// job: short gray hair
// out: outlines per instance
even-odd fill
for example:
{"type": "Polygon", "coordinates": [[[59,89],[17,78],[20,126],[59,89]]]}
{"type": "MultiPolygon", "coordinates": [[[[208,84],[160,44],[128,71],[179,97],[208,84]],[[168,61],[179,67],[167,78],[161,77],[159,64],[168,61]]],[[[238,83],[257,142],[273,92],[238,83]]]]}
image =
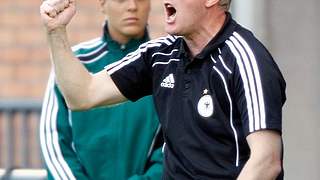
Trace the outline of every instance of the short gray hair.
{"type": "Polygon", "coordinates": [[[224,10],[228,11],[230,7],[231,1],[232,0],[220,0],[219,3],[219,4],[224,10]]]}

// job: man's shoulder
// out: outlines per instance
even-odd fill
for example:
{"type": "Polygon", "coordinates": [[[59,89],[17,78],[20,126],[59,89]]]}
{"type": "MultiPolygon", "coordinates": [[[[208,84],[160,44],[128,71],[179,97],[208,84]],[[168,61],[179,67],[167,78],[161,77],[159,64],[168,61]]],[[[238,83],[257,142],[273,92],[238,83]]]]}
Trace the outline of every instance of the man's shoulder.
{"type": "Polygon", "coordinates": [[[72,47],[72,50],[76,57],[84,64],[92,63],[98,60],[102,57],[108,53],[108,45],[101,36],[87,41],[82,42],[72,47]]]}
{"type": "Polygon", "coordinates": [[[103,39],[102,37],[96,37],[98,38],[91,39],[80,43],[76,45],[72,46],[72,48],[71,48],[73,52],[76,56],[86,54],[95,51],[103,46],[107,46],[107,44],[103,39]]]}
{"type": "Polygon", "coordinates": [[[182,37],[179,36],[169,35],[165,36],[164,36],[150,40],[140,46],[140,49],[146,48],[159,47],[166,47],[171,46],[176,42],[177,42],[178,39],[182,37]]]}
{"type": "Polygon", "coordinates": [[[169,53],[178,46],[179,46],[179,42],[182,38],[181,36],[167,35],[168,36],[164,36],[157,38],[153,39],[144,43],[140,45],[138,51],[134,52],[137,53],[146,53],[147,55],[148,56],[153,57],[155,53],[156,54],[169,53]]]}
{"type": "Polygon", "coordinates": [[[227,50],[228,51],[222,51],[228,54],[230,54],[230,53],[234,56],[233,61],[234,63],[237,58],[252,59],[256,59],[260,61],[262,59],[272,59],[272,57],[270,53],[266,47],[263,44],[255,35],[252,31],[242,26],[234,21],[235,23],[235,27],[229,37],[227,37],[225,42],[224,43],[227,50]]]}
{"type": "Polygon", "coordinates": [[[255,33],[248,29],[240,25],[238,25],[234,32],[233,31],[232,37],[238,41],[243,47],[247,49],[249,48],[255,53],[261,52],[262,51],[263,53],[267,53],[267,50],[261,41],[256,37],[255,33]]]}
{"type": "Polygon", "coordinates": [[[171,44],[177,40],[178,39],[182,37],[183,36],[170,35],[169,33],[168,35],[160,37],[154,39],[149,41],[150,42],[154,42],[167,44],[171,44]]]}

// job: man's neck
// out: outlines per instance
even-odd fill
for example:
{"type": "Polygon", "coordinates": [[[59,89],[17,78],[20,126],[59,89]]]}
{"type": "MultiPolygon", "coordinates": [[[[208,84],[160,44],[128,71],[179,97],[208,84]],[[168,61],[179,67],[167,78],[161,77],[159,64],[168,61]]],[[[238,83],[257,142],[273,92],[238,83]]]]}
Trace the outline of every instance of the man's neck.
{"type": "Polygon", "coordinates": [[[124,45],[128,43],[131,39],[139,39],[143,37],[145,33],[144,31],[140,32],[139,34],[135,34],[131,36],[129,35],[124,34],[110,27],[108,27],[109,34],[112,40],[120,44],[124,45]]]}
{"type": "Polygon", "coordinates": [[[216,36],[223,26],[224,23],[226,18],[226,14],[222,13],[213,18],[211,18],[212,20],[204,24],[203,28],[199,28],[199,31],[193,33],[189,35],[184,36],[184,38],[190,51],[192,58],[199,54],[210,41],[210,40],[216,36]]]}

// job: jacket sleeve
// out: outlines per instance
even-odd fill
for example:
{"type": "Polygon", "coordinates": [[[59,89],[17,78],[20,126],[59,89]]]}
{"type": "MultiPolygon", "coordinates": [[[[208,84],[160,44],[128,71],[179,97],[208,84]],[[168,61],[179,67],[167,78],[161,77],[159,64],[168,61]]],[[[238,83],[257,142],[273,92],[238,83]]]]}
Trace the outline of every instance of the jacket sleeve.
{"type": "Polygon", "coordinates": [[[260,42],[244,33],[244,34],[235,33],[234,37],[230,38],[231,40],[228,44],[236,58],[236,67],[233,74],[234,98],[235,97],[236,108],[240,115],[244,133],[246,137],[251,133],[262,130],[272,130],[277,131],[280,135],[282,132],[282,107],[286,100],[285,90],[286,84],[284,79],[277,65],[268,51],[260,42]]]}
{"type": "Polygon", "coordinates": [[[43,156],[48,172],[48,179],[88,179],[88,178],[83,168],[78,159],[72,144],[72,134],[71,127],[69,121],[69,114],[68,109],[62,96],[55,83],[54,76],[53,72],[51,72],[48,83],[43,103],[41,115],[40,132],[40,136],[41,148],[43,156]]]}
{"type": "Polygon", "coordinates": [[[154,144],[152,148],[152,152],[150,156],[146,165],[145,172],[143,175],[135,175],[129,178],[128,180],[160,180],[162,179],[163,167],[163,157],[162,148],[164,141],[162,135],[161,126],[158,127],[160,128],[156,135],[156,138],[154,144]]]}

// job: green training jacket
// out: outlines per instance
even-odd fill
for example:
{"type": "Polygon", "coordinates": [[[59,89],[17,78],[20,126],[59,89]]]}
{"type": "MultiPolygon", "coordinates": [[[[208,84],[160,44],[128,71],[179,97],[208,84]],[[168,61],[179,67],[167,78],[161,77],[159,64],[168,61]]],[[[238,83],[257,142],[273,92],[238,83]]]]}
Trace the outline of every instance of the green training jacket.
{"type": "MultiPolygon", "coordinates": [[[[162,157],[161,146],[163,142],[158,119],[151,96],[146,97],[141,99],[136,102],[126,102],[118,105],[77,112],[68,110],[64,99],[55,82],[55,78],[53,72],[51,72],[43,104],[41,117],[40,132],[40,139],[42,152],[48,171],[48,179],[91,179],[96,180],[101,179],[124,180],[128,179],[133,180],[141,180],[146,179],[154,180],[161,179],[162,171],[162,157]]],[[[120,59],[129,53],[137,49],[139,45],[150,39],[147,33],[140,39],[133,39],[125,45],[121,45],[110,38],[106,24],[102,37],[76,45],[72,49],[79,61],[87,68],[89,72],[94,73],[101,71],[105,66],[120,59]]]]}

